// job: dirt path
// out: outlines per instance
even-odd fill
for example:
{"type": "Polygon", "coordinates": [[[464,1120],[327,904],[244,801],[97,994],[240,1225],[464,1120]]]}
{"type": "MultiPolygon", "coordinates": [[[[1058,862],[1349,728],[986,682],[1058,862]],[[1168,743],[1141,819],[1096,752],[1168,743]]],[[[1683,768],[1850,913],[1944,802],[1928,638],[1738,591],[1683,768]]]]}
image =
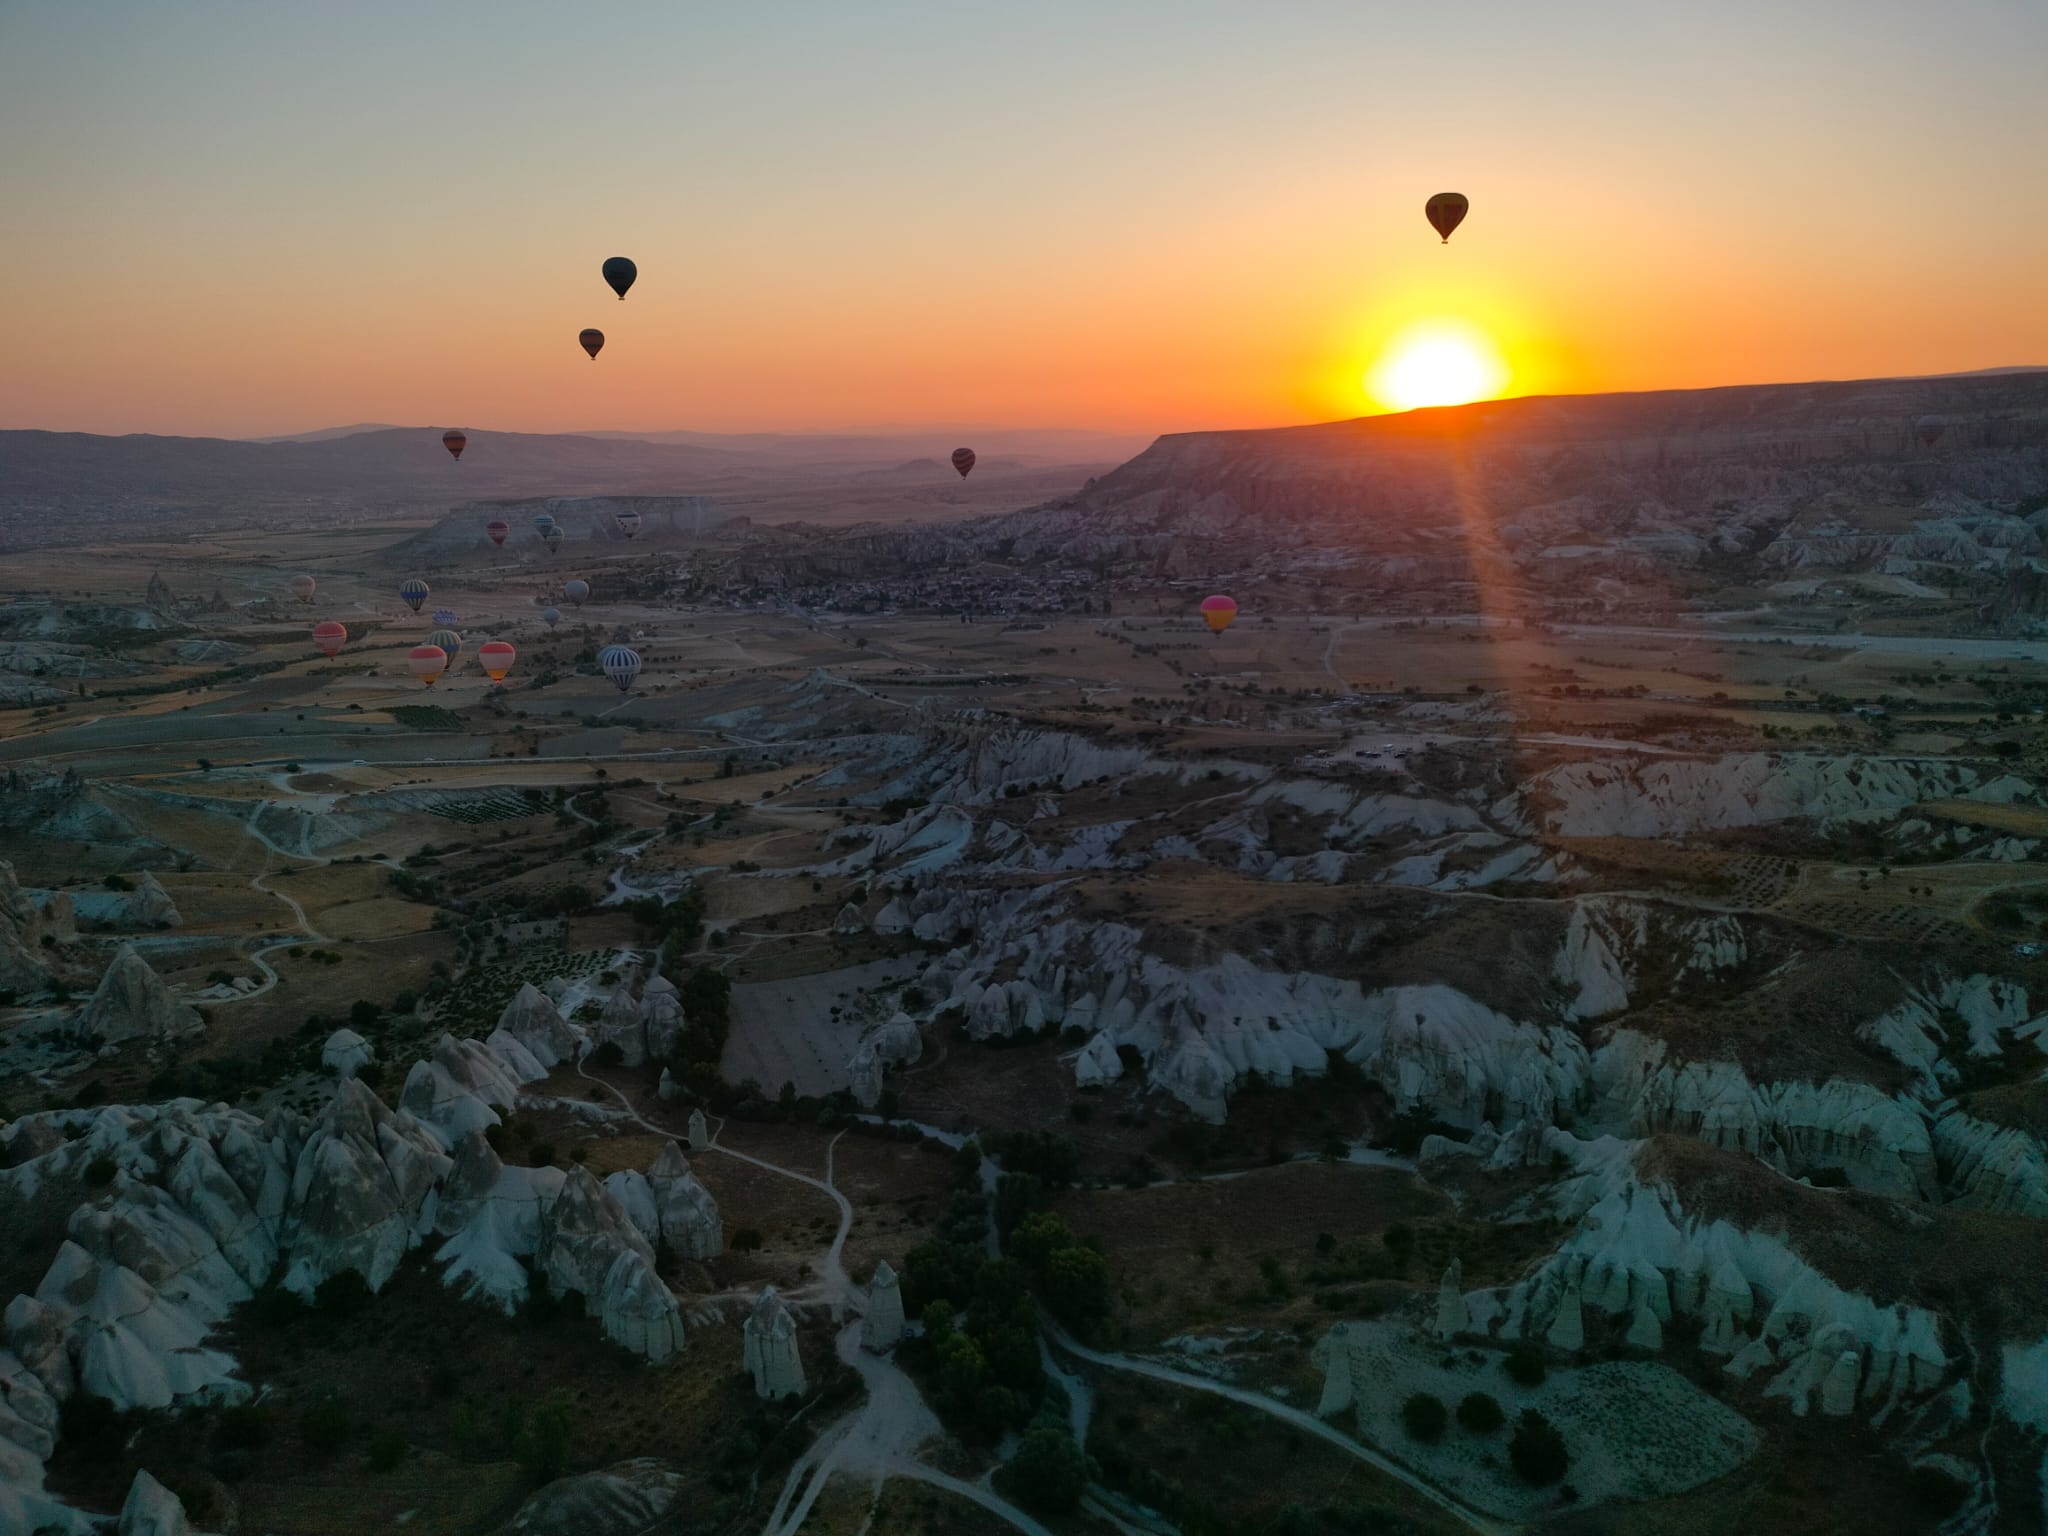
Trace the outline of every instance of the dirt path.
{"type": "Polygon", "coordinates": [[[1097,1351],[1080,1344],[1048,1319],[1043,1326],[1053,1346],[1078,1359],[1103,1368],[1134,1374],[1187,1389],[1212,1393],[1265,1413],[1330,1444],[1410,1488],[1481,1536],[1505,1536],[1521,1527],[1492,1519],[1465,1505],[1385,1455],[1339,1431],[1313,1415],[1253,1391],[1144,1360],[1097,1351]]]}

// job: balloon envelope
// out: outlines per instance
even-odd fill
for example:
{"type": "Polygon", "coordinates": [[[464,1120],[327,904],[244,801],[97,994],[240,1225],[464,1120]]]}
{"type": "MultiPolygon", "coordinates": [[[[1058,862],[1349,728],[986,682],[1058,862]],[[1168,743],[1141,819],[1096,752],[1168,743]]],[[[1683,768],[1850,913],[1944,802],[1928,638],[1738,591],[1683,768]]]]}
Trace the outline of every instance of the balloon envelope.
{"type": "Polygon", "coordinates": [[[541,615],[543,622],[550,628],[555,627],[560,621],[562,617],[558,609],[549,606],[541,615]]]}
{"type": "Polygon", "coordinates": [[[508,643],[494,640],[484,643],[478,650],[479,663],[487,676],[493,683],[501,682],[508,673],[516,659],[516,649],[508,643]]]}
{"type": "Polygon", "coordinates": [[[637,267],[631,259],[619,255],[603,261],[602,272],[604,280],[615,292],[622,302],[637,277],[637,267]]]}
{"type": "Polygon", "coordinates": [[[413,612],[418,613],[430,594],[429,586],[423,579],[411,578],[402,583],[399,589],[399,594],[413,612]]]}
{"type": "Polygon", "coordinates": [[[542,532],[542,540],[552,552],[558,550],[564,536],[560,526],[554,523],[542,532]]]}
{"type": "Polygon", "coordinates": [[[617,512],[615,521],[622,534],[630,541],[639,530],[642,521],[641,514],[631,508],[617,512]]]}
{"type": "Polygon", "coordinates": [[[462,648],[461,636],[451,629],[445,628],[437,628],[426,637],[425,645],[439,648],[446,654],[447,660],[451,663],[458,657],[462,648]]]}
{"type": "Polygon", "coordinates": [[[613,645],[605,648],[599,655],[599,665],[606,675],[622,693],[629,690],[641,670],[641,660],[636,652],[625,646],[613,645]]]}
{"type": "Polygon", "coordinates": [[[315,579],[309,576],[303,575],[292,578],[289,589],[301,602],[310,602],[316,589],[315,579]]]}
{"type": "Polygon", "coordinates": [[[547,529],[553,527],[555,521],[551,514],[544,512],[535,516],[533,520],[533,525],[537,531],[544,533],[547,529]]]}
{"type": "Polygon", "coordinates": [[[1437,193],[1428,199],[1425,210],[1427,219],[1445,243],[1467,214],[1469,207],[1467,197],[1453,192],[1437,193]]]}
{"type": "Polygon", "coordinates": [[[466,433],[452,429],[445,432],[442,437],[443,444],[455,459],[459,459],[467,443],[466,433]]]}
{"type": "Polygon", "coordinates": [[[588,583],[578,578],[565,583],[563,587],[564,595],[573,603],[580,607],[590,594],[590,589],[588,583]]]}
{"type": "Polygon", "coordinates": [[[408,667],[412,674],[429,687],[446,669],[448,662],[447,653],[437,646],[429,644],[413,648],[408,657],[408,667]]]}
{"type": "Polygon", "coordinates": [[[313,628],[312,635],[316,647],[330,659],[338,654],[347,641],[347,630],[339,621],[322,621],[313,628]]]}
{"type": "Polygon", "coordinates": [[[1215,594],[1203,600],[1199,608],[1207,625],[1215,633],[1220,633],[1233,623],[1238,611],[1238,605],[1234,599],[1224,594],[1215,594]]]}
{"type": "Polygon", "coordinates": [[[594,361],[604,345],[605,339],[602,332],[594,328],[586,328],[579,333],[578,342],[594,361]]]}
{"type": "Polygon", "coordinates": [[[452,628],[458,621],[458,616],[454,610],[445,607],[434,610],[430,617],[430,621],[437,626],[448,627],[452,628]]]}
{"type": "Polygon", "coordinates": [[[1944,435],[1945,425],[1938,418],[1931,416],[1922,416],[1916,423],[1916,430],[1924,446],[1931,448],[1944,435]]]}
{"type": "Polygon", "coordinates": [[[510,528],[508,523],[501,519],[494,519],[487,524],[486,532],[494,545],[502,547],[510,533],[510,528]]]}
{"type": "Polygon", "coordinates": [[[951,456],[951,463],[962,478],[967,476],[976,463],[976,455],[972,449],[963,447],[954,450],[951,456]]]}

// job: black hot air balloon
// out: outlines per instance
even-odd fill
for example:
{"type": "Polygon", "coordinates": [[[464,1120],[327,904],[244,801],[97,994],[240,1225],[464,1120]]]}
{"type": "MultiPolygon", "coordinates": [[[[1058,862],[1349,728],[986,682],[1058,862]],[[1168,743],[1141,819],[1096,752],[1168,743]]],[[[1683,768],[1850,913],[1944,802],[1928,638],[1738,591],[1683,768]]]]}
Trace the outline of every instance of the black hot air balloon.
{"type": "Polygon", "coordinates": [[[1938,417],[1926,415],[1919,418],[1916,423],[1917,434],[1925,447],[1932,448],[1944,434],[1945,425],[1938,417]]]}
{"type": "Polygon", "coordinates": [[[1468,199],[1460,193],[1447,192],[1431,195],[1426,204],[1426,217],[1445,243],[1467,214],[1469,207],[1468,199]]]}
{"type": "Polygon", "coordinates": [[[637,267],[630,258],[617,256],[604,260],[602,274],[605,281],[615,292],[620,300],[624,300],[628,291],[637,278],[637,267]]]}
{"type": "Polygon", "coordinates": [[[606,342],[602,331],[592,328],[585,328],[579,334],[579,343],[594,361],[606,342]]]}
{"type": "Polygon", "coordinates": [[[968,475],[976,463],[976,455],[972,449],[963,447],[954,450],[951,456],[951,464],[963,479],[968,475]]]}
{"type": "Polygon", "coordinates": [[[450,429],[442,435],[443,444],[455,459],[459,461],[467,441],[466,434],[459,430],[450,429]]]}

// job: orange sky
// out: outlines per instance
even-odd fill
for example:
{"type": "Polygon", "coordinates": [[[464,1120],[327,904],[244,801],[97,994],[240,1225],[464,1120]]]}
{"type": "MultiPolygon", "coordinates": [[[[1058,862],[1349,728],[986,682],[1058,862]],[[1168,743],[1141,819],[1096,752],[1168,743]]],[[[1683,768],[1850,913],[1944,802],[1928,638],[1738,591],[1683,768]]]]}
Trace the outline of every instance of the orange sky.
{"type": "Polygon", "coordinates": [[[1512,393],[1679,386],[2048,363],[2048,123],[2040,103],[2048,11],[1994,0],[1911,7],[1867,0],[1677,8],[1643,4],[1070,4],[1012,7],[792,4],[774,7],[461,5],[12,7],[0,22],[0,290],[11,298],[0,372],[0,426],[253,435],[365,420],[514,429],[833,429],[866,424],[1090,425],[1150,431],[1323,419],[1374,408],[1360,381],[1397,331],[1439,315],[1481,327],[1502,351],[1512,393]],[[1449,187],[1470,195],[1474,212],[1446,248],[1422,221],[1423,199],[1449,187]],[[617,251],[638,259],[642,281],[622,305],[598,281],[599,261],[617,251]],[[575,344],[586,324],[609,336],[596,365],[575,344]]]}

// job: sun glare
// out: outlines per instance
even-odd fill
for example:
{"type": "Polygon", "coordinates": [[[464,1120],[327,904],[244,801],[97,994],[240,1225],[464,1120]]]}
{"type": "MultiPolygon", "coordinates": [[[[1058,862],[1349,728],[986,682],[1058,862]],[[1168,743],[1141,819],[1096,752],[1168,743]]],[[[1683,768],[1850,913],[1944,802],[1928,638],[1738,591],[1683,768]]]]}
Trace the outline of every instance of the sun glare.
{"type": "Polygon", "coordinates": [[[1409,327],[1393,338],[1365,378],[1366,391],[1382,405],[1395,410],[1462,404],[1496,395],[1507,385],[1508,369],[1492,339],[1477,328],[1460,322],[1436,321],[1409,327]]]}

